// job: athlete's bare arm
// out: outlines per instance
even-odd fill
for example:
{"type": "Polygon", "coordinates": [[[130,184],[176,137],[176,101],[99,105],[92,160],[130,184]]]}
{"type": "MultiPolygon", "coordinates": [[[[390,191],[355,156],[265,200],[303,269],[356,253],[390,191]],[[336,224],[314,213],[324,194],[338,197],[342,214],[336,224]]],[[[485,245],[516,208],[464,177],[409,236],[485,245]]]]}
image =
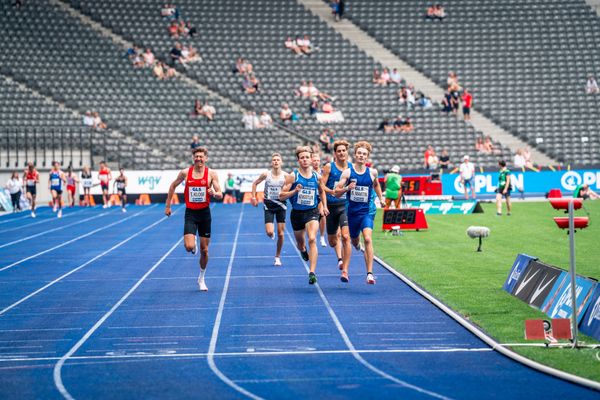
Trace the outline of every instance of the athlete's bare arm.
{"type": "Polygon", "coordinates": [[[323,166],[321,170],[321,174],[324,185],[323,184],[323,189],[325,192],[327,194],[335,196],[335,188],[331,189],[326,186],[327,181],[328,181],[331,170],[331,165],[332,164],[328,163],[327,164],[323,166]]]}
{"type": "Polygon", "coordinates": [[[340,197],[341,197],[347,192],[352,189],[356,186],[356,182],[352,182],[348,185],[346,185],[347,182],[350,176],[350,169],[348,168],[342,172],[339,182],[334,191],[334,195],[339,198],[340,197]]]}
{"type": "Polygon", "coordinates": [[[322,175],[320,179],[319,177],[319,194],[321,202],[319,203],[322,205],[320,211],[321,215],[325,217],[329,215],[329,212],[327,203],[327,199],[325,190],[325,186],[323,177],[322,175]]]}
{"type": "Polygon", "coordinates": [[[371,168],[370,171],[371,171],[371,175],[373,182],[373,187],[377,195],[380,202],[380,204],[384,204],[381,186],[378,179],[378,173],[376,169],[371,168]]]}
{"type": "Polygon", "coordinates": [[[221,190],[219,182],[217,173],[213,170],[210,170],[210,174],[211,180],[208,191],[208,194],[218,200],[220,200],[223,198],[223,194],[221,190]]]}
{"type": "Polygon", "coordinates": [[[128,178],[126,177],[124,177],[124,186],[127,187],[128,183],[128,178]]]}
{"type": "Polygon", "coordinates": [[[285,183],[281,190],[279,197],[280,201],[285,201],[291,197],[302,189],[302,185],[301,184],[297,184],[294,190],[290,190],[295,178],[294,173],[286,175],[285,179],[285,183]]]}
{"type": "Polygon", "coordinates": [[[257,194],[256,189],[258,185],[259,184],[266,179],[267,175],[267,172],[265,171],[253,182],[252,187],[252,195],[251,204],[256,207],[258,203],[256,192],[257,194]]]}
{"type": "Polygon", "coordinates": [[[186,179],[187,175],[187,169],[182,169],[179,173],[176,179],[170,185],[168,194],[165,206],[165,215],[170,217],[171,213],[171,203],[173,195],[177,187],[186,179]]]}

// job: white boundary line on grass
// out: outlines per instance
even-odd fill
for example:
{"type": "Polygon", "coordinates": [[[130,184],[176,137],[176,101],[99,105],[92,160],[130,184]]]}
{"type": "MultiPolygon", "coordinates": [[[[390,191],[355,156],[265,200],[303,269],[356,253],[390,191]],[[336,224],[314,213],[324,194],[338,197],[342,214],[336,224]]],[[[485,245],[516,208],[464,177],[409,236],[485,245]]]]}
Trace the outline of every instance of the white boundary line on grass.
{"type": "Polygon", "coordinates": [[[600,391],[600,383],[555,369],[534,361],[516,353],[495,340],[473,324],[429,293],[423,289],[407,277],[396,270],[379,257],[375,256],[375,260],[382,266],[409,286],[414,290],[464,327],[488,345],[494,350],[506,356],[531,368],[562,379],[587,387],[600,391]]]}
{"type": "MultiPolygon", "coordinates": [[[[317,291],[342,338],[349,350],[350,354],[364,366],[373,372],[401,386],[432,397],[440,399],[449,399],[448,397],[420,387],[399,379],[379,369],[364,359],[356,349],[338,318],[335,312],[331,306],[319,284],[317,282],[314,286],[316,287],[317,291]]],[[[285,232],[297,253],[299,257],[301,254],[286,226],[285,232]]],[[[306,271],[309,272],[309,268],[305,261],[301,261],[306,271]]]]}
{"type": "Polygon", "coordinates": [[[36,234],[32,235],[19,239],[0,245],[0,248],[8,247],[8,246],[25,241],[31,239],[50,233],[64,229],[91,220],[107,215],[110,212],[103,212],[99,214],[91,217],[76,221],[76,222],[62,226],[40,232],[36,234]]]}
{"type": "MultiPolygon", "coordinates": [[[[102,257],[128,242],[142,233],[148,230],[167,219],[168,217],[165,216],[155,222],[132,235],[108,249],[75,268],[64,274],[40,288],[0,311],[0,316],[15,307],[64,279],[102,257]]],[[[172,213],[175,214],[179,209],[172,213]]]]}
{"type": "Polygon", "coordinates": [[[88,233],[79,236],[75,238],[60,244],[48,249],[22,259],[6,266],[0,268],[0,272],[11,268],[24,262],[54,250],[65,246],[69,244],[89,236],[100,231],[107,229],[111,227],[122,223],[143,213],[156,206],[156,204],[150,206],[146,209],[120,220],[105,226],[96,229],[88,233]]]}
{"type": "Polygon", "coordinates": [[[207,354],[207,361],[210,368],[223,382],[238,392],[254,400],[262,400],[262,398],[248,391],[235,383],[219,370],[214,360],[216,346],[219,334],[219,331],[229,285],[230,277],[237,247],[242,218],[244,213],[244,206],[242,205],[238,221],[229,262],[226,273],[225,280],[218,308],[207,354]]]}
{"type": "Polygon", "coordinates": [[[55,365],[53,372],[53,377],[55,385],[62,396],[66,399],[72,400],[74,399],[64,386],[61,374],[63,365],[91,336],[121,305],[142,283],[175,249],[182,241],[184,238],[180,238],[129,290],[118,302],[114,304],[112,308],[101,318],[95,324],[66,354],[61,357],[55,365]]]}

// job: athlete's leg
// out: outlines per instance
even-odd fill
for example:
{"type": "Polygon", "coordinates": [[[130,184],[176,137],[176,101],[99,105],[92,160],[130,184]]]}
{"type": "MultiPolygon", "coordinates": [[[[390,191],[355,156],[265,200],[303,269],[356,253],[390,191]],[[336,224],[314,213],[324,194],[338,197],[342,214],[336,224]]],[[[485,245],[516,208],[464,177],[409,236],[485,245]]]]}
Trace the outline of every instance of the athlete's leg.
{"type": "Polygon", "coordinates": [[[394,201],[395,209],[399,209],[400,207],[401,196],[399,194],[398,198],[394,199],[394,201]]]}
{"type": "Polygon", "coordinates": [[[122,208],[125,209],[127,201],[127,196],[128,195],[124,194],[121,196],[121,200],[122,208]]]}
{"type": "Polygon", "coordinates": [[[362,232],[364,244],[364,256],[366,268],[367,273],[372,273],[373,265],[373,260],[374,254],[372,240],[372,228],[364,228],[362,232]]]}
{"type": "Polygon", "coordinates": [[[278,221],[277,226],[277,240],[276,257],[280,257],[281,252],[284,241],[285,225],[285,223],[279,223],[278,221]]]}
{"type": "Polygon", "coordinates": [[[391,202],[392,204],[392,199],[387,197],[386,196],[385,203],[385,209],[390,208],[391,202]]]}
{"type": "Polygon", "coordinates": [[[317,245],[317,237],[319,226],[319,222],[314,220],[306,222],[306,230],[308,238],[308,249],[310,265],[310,272],[315,272],[317,261],[318,254],[317,245]]]}
{"type": "Polygon", "coordinates": [[[104,187],[103,186],[102,191],[103,205],[105,208],[108,207],[108,189],[104,187]]]}
{"type": "Polygon", "coordinates": [[[321,217],[319,221],[320,242],[320,243],[322,247],[326,247],[325,237],[326,231],[326,219],[325,217],[321,217]]]}
{"type": "Polygon", "coordinates": [[[502,195],[501,193],[497,193],[496,196],[496,203],[497,213],[499,216],[502,212],[502,195]]]}
{"type": "Polygon", "coordinates": [[[193,252],[196,246],[196,235],[194,234],[184,234],[184,246],[187,252],[193,252]]]}
{"type": "Polygon", "coordinates": [[[350,235],[348,226],[344,226],[340,228],[342,260],[343,264],[342,269],[347,272],[349,267],[350,260],[352,253],[350,235]]]}
{"type": "Polygon", "coordinates": [[[205,237],[201,237],[200,240],[200,266],[201,270],[206,270],[208,262],[209,254],[208,248],[210,242],[210,238],[205,237]]]}
{"type": "Polygon", "coordinates": [[[511,212],[511,204],[510,195],[507,195],[505,196],[507,209],[507,214],[510,214],[511,212]]]}
{"type": "Polygon", "coordinates": [[[266,234],[269,238],[273,238],[274,236],[274,224],[273,222],[269,222],[265,224],[265,230],[266,234]]]}
{"type": "MultiPolygon", "coordinates": [[[[294,235],[296,242],[298,250],[302,252],[306,251],[305,234],[305,229],[301,229],[303,230],[294,231],[294,235]]],[[[318,223],[317,226],[318,228],[318,223]]]]}

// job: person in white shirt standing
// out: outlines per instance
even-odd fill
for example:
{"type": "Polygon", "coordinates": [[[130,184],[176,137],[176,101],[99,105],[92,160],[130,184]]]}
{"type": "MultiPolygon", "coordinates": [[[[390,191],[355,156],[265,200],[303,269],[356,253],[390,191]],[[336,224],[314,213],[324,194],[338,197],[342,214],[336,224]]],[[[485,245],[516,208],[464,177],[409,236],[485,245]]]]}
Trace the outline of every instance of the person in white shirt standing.
{"type": "Polygon", "coordinates": [[[20,203],[20,198],[22,193],[22,189],[23,183],[17,171],[14,171],[11,176],[11,178],[7,181],[6,186],[10,194],[13,208],[13,212],[21,212],[20,203]]]}
{"type": "Polygon", "coordinates": [[[475,178],[475,168],[474,164],[469,161],[469,156],[465,155],[459,169],[460,174],[461,182],[463,186],[464,190],[465,199],[469,199],[468,187],[471,189],[472,197],[474,199],[476,198],[475,183],[474,176],[475,178]]]}

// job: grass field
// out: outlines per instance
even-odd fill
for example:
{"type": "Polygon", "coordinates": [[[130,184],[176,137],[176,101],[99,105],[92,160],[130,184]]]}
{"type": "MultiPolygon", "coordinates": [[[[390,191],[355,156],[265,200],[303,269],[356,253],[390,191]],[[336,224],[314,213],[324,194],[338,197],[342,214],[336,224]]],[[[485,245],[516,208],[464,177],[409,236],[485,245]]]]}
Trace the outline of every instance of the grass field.
{"type": "MultiPolygon", "coordinates": [[[[524,253],[538,257],[541,261],[569,270],[569,250],[568,235],[556,227],[551,217],[564,215],[552,209],[548,202],[522,202],[514,204],[512,216],[496,216],[494,204],[482,204],[485,213],[468,215],[427,215],[429,230],[417,232],[406,231],[402,237],[387,235],[380,231],[382,212],[378,213],[375,223],[374,241],[376,254],[405,275],[449,306],[476,324],[501,343],[524,343],[524,320],[532,318],[545,318],[544,314],[502,290],[502,286],[518,253],[524,253]],[[470,225],[487,226],[491,231],[490,237],[484,240],[483,252],[476,253],[477,240],[468,238],[465,231],[470,225]]],[[[552,349],[528,347],[515,347],[515,351],[538,362],[587,378],[600,381],[599,349],[552,349]]],[[[600,217],[600,201],[584,204],[590,213],[590,227],[576,234],[576,248],[577,272],[581,275],[600,278],[600,223],[595,220],[600,217]]],[[[581,335],[580,340],[589,343],[596,343],[593,338],[581,335]]],[[[585,215],[581,209],[576,215],[585,215]]]]}

